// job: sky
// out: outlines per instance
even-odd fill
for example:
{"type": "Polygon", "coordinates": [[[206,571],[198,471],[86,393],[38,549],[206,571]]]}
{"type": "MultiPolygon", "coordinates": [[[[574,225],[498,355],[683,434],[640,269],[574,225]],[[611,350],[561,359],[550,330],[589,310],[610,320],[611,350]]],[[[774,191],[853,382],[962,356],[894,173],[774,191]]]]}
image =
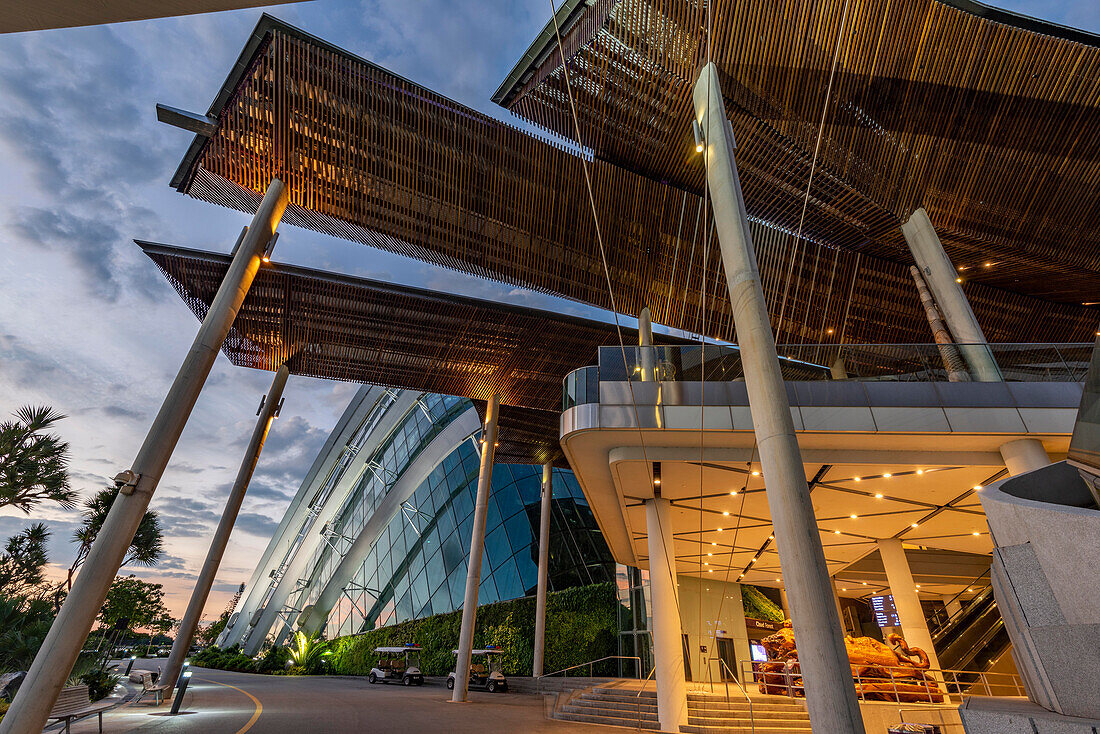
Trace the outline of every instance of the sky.
{"type": "MultiPolygon", "coordinates": [[[[193,136],[155,121],[156,102],[205,113],[263,10],[252,10],[0,36],[0,302],[0,417],[25,404],[48,404],[68,415],[57,430],[72,446],[71,483],[87,497],[129,465],[197,329],[196,319],[132,240],[138,238],[227,253],[248,217],[182,196],[167,185],[193,136]]],[[[488,101],[493,91],[550,17],[550,0],[315,0],[267,8],[270,14],[478,110],[508,120],[510,115],[488,101]]],[[[176,617],[181,615],[255,420],[256,408],[272,374],[234,367],[220,354],[152,502],[165,528],[166,556],[154,569],[128,568],[123,571],[165,585],[167,604],[176,617]]],[[[239,583],[246,581],[286,506],[357,386],[292,376],[282,414],[271,430],[206,610],[207,619],[219,615],[239,583]]],[[[274,259],[425,287],[581,312],[579,306],[465,276],[304,230],[283,227],[274,259]]],[[[68,566],[77,549],[70,539],[80,513],[43,505],[31,515],[0,508],[0,541],[38,520],[51,528],[50,555],[55,575],[68,566]]],[[[1091,31],[1100,31],[1094,0],[1001,0],[996,6],[1091,31]]]]}

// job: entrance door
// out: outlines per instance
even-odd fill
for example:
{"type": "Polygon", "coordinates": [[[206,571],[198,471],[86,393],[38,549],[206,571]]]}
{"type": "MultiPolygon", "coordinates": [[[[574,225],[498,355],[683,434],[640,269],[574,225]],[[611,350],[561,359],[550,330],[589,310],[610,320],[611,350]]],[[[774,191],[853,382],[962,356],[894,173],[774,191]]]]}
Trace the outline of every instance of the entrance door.
{"type": "Polygon", "coordinates": [[[720,637],[717,640],[717,649],[718,657],[724,664],[719,664],[722,681],[732,681],[736,679],[737,669],[737,663],[733,639],[720,637]]]}

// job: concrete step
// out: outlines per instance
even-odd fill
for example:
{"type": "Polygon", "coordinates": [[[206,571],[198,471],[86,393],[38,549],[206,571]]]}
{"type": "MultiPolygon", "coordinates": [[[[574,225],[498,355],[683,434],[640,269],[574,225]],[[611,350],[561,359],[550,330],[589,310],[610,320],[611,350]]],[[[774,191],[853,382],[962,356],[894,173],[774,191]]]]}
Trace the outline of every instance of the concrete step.
{"type": "Polygon", "coordinates": [[[582,696],[575,698],[568,703],[573,704],[580,705],[609,710],[618,710],[634,712],[641,711],[655,714],[657,710],[656,704],[650,704],[630,702],[612,701],[588,698],[582,695],[582,696]]]}
{"type": "Polygon", "coordinates": [[[688,724],[724,727],[746,727],[751,726],[754,720],[760,726],[783,728],[794,730],[810,729],[810,723],[808,719],[763,719],[757,715],[753,720],[747,716],[722,718],[693,716],[689,712],[688,724]]]}
{"type": "Polygon", "coordinates": [[[754,727],[748,725],[731,727],[689,724],[680,726],[680,734],[787,734],[791,732],[812,732],[808,725],[803,728],[775,727],[759,724],[754,727]]]}
{"type": "Polygon", "coordinates": [[[559,720],[593,724],[600,724],[656,731],[660,729],[659,723],[655,720],[640,720],[632,718],[621,718],[609,716],[600,716],[568,711],[568,705],[554,715],[559,720]]]}
{"type": "Polygon", "coordinates": [[[631,718],[638,717],[650,717],[656,720],[657,714],[656,706],[650,709],[644,708],[640,709],[623,705],[617,706],[606,706],[595,702],[574,700],[565,705],[571,707],[576,712],[590,713],[596,715],[618,716],[631,718]]]}
{"type": "MultiPolygon", "coordinates": [[[[748,711],[751,705],[743,699],[737,700],[731,698],[728,702],[724,699],[708,701],[688,701],[688,708],[694,710],[717,711],[748,711]]],[[[763,701],[753,700],[751,708],[755,711],[783,712],[793,714],[805,713],[805,706],[797,703],[793,704],[781,703],[775,704],[763,701]]]]}

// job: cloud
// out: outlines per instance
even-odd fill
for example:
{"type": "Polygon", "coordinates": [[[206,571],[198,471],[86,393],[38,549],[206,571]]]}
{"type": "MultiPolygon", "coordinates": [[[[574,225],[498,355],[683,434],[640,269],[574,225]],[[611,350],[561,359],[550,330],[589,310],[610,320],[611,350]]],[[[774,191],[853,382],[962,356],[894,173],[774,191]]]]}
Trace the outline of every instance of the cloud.
{"type": "Polygon", "coordinates": [[[235,524],[236,529],[262,537],[266,539],[271,537],[278,525],[279,521],[270,517],[255,513],[240,513],[235,524]]]}

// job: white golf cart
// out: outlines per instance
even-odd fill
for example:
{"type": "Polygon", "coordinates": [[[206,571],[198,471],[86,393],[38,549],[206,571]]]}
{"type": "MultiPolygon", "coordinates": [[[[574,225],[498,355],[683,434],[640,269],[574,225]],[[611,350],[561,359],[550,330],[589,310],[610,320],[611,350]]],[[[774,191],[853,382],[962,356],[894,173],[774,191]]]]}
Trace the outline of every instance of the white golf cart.
{"type": "MultiPolygon", "coordinates": [[[[484,690],[491,693],[500,692],[506,692],[508,687],[507,681],[502,671],[502,664],[503,650],[494,646],[490,646],[483,649],[475,649],[471,651],[471,662],[470,666],[468,688],[484,690]]],[[[456,674],[453,670],[448,676],[447,688],[453,690],[456,680],[456,674]]],[[[453,650],[454,655],[458,654],[458,650],[453,650]]]]}
{"type": "Polygon", "coordinates": [[[372,668],[368,676],[368,683],[399,681],[405,686],[418,685],[423,685],[424,677],[421,671],[419,657],[421,649],[419,644],[407,643],[401,647],[378,647],[373,651],[380,656],[377,665],[372,668]]]}

